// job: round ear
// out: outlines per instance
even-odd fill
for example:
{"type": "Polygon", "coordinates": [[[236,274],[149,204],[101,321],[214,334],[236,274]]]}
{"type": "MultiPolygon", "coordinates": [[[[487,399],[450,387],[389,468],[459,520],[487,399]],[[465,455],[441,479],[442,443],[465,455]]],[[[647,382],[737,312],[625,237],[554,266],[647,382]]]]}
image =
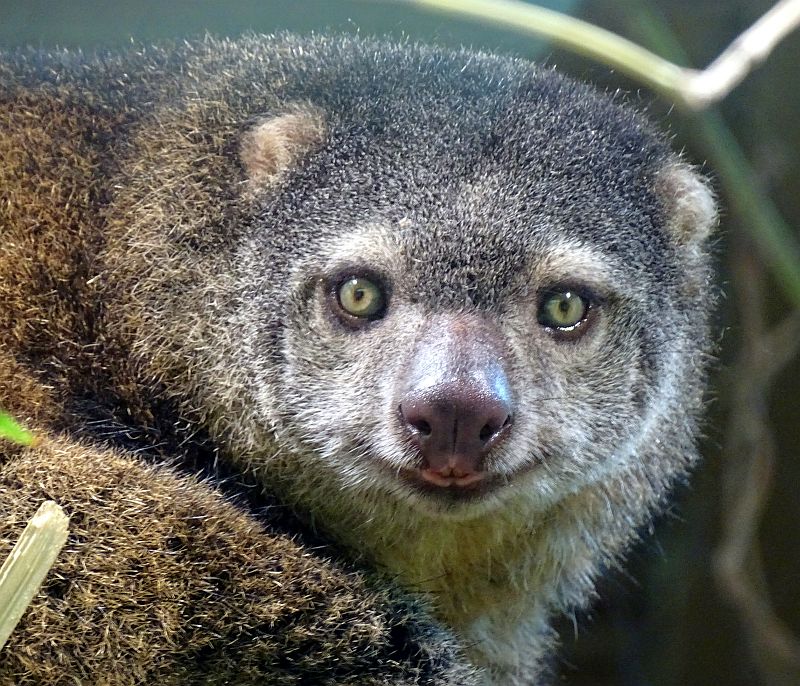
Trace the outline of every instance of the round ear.
{"type": "Polygon", "coordinates": [[[312,107],[299,107],[293,111],[260,119],[242,134],[239,146],[239,157],[249,182],[255,187],[263,187],[275,183],[288,171],[297,165],[303,156],[319,145],[325,137],[326,129],[322,112],[312,107]]]}
{"type": "Polygon", "coordinates": [[[682,245],[696,245],[703,242],[711,233],[718,223],[718,211],[716,199],[707,181],[699,175],[687,164],[679,162],[667,165],[658,175],[656,182],[657,191],[661,196],[667,211],[667,228],[677,242],[682,245]]]}

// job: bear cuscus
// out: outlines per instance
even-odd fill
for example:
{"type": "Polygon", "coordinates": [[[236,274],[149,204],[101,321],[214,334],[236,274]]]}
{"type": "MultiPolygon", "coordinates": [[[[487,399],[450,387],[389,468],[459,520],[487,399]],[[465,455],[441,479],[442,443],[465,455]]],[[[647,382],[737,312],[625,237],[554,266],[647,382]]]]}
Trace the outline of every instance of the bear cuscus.
{"type": "Polygon", "coordinates": [[[519,59],[362,38],[254,36],[95,53],[25,50],[0,53],[0,405],[40,437],[35,447],[0,445],[0,558],[6,555],[40,502],[56,500],[71,516],[68,543],[0,656],[0,684],[417,684],[518,686],[548,682],[554,616],[587,606],[601,571],[615,565],[693,465],[711,343],[709,320],[716,299],[707,244],[717,207],[707,183],[640,114],[616,98],[519,59]]]}

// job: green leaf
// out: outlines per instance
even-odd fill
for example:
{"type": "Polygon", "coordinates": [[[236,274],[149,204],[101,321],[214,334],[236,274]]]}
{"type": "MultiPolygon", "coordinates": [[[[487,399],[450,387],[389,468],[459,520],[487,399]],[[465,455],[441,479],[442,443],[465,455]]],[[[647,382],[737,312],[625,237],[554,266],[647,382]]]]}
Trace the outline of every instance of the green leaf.
{"type": "Polygon", "coordinates": [[[32,445],[35,440],[35,436],[21,426],[10,416],[4,412],[0,410],[0,439],[7,439],[23,445],[32,445]]]}

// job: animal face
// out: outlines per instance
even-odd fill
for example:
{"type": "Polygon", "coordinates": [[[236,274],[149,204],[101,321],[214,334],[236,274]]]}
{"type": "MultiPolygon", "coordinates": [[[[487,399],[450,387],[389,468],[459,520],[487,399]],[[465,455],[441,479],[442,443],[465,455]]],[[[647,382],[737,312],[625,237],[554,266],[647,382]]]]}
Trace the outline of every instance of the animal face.
{"type": "MultiPolygon", "coordinates": [[[[647,154],[632,162],[635,168],[609,169],[603,178],[576,168],[580,147],[556,166],[550,148],[539,148],[521,132],[511,136],[517,146],[477,146],[455,161],[445,140],[424,154],[429,166],[414,165],[412,134],[421,128],[419,121],[408,129],[403,144],[366,142],[383,161],[378,167],[369,155],[337,156],[337,151],[353,149],[346,132],[332,132],[326,146],[288,185],[269,196],[240,255],[248,281],[247,325],[259,405],[297,456],[296,479],[331,479],[370,498],[396,498],[424,511],[470,518],[519,495],[541,508],[635,459],[652,426],[674,413],[674,377],[693,363],[685,354],[690,333],[703,319],[675,309],[680,279],[679,250],[666,229],[670,218],[653,185],[657,172],[647,154]],[[297,259],[281,261],[291,240],[297,259]],[[307,181],[314,176],[327,182],[313,186],[307,181]]],[[[630,131],[625,141],[610,141],[609,148],[629,145],[630,131]]]]}

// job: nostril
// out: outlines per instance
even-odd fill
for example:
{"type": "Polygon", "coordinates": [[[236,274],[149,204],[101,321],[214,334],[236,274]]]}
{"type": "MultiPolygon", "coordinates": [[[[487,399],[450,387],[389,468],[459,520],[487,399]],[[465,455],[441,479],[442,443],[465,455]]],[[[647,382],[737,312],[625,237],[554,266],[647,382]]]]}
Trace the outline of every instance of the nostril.
{"type": "Polygon", "coordinates": [[[512,418],[509,413],[505,418],[501,425],[493,422],[486,423],[481,429],[479,433],[479,438],[481,442],[485,443],[511,424],[512,418]]]}
{"type": "Polygon", "coordinates": [[[410,422],[411,426],[413,426],[421,435],[425,436],[429,436],[432,431],[431,425],[424,419],[419,420],[410,422]]]}
{"type": "Polygon", "coordinates": [[[403,423],[412,429],[424,438],[429,437],[432,433],[433,429],[428,419],[425,418],[425,412],[418,412],[418,408],[414,407],[412,402],[411,407],[408,406],[404,407],[403,404],[398,405],[398,413],[403,423]]]}
{"type": "Polygon", "coordinates": [[[481,428],[479,435],[480,440],[484,442],[487,441],[495,434],[496,430],[495,428],[488,424],[486,424],[481,428]]]}

